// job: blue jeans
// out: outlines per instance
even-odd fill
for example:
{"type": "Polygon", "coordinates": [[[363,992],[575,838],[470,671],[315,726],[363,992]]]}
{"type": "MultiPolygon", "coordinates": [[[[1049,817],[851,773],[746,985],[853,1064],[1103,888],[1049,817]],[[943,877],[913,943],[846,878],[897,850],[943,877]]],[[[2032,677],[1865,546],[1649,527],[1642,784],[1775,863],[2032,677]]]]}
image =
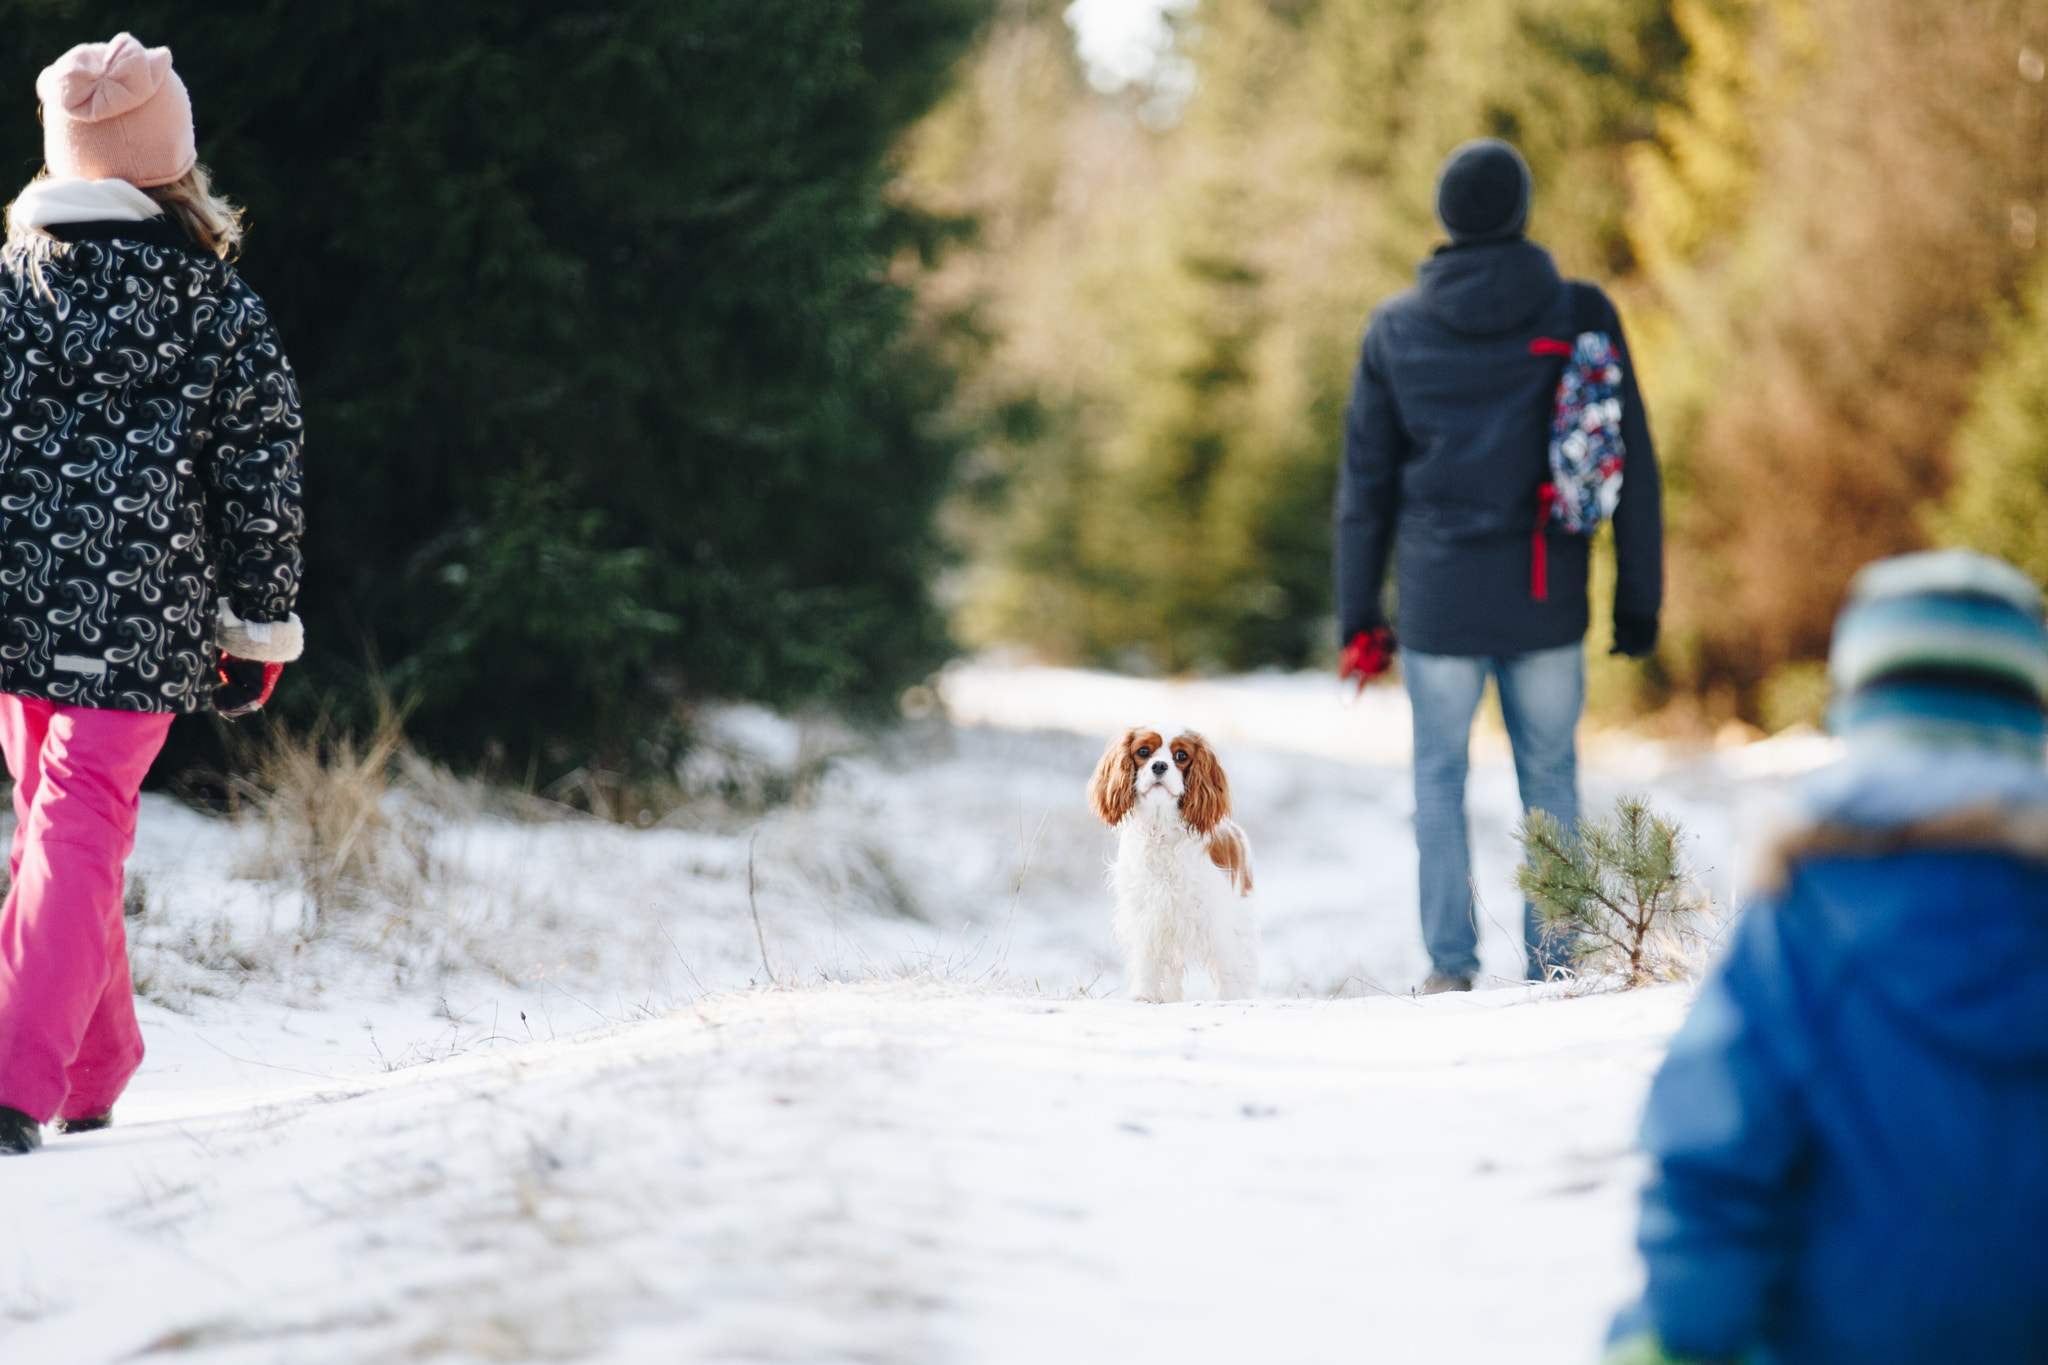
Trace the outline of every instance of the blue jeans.
{"type": "MultiPolygon", "coordinates": [[[[1584,699],[1583,646],[1577,644],[1512,656],[1451,656],[1402,651],[1401,663],[1413,714],[1414,779],[1422,929],[1435,972],[1470,978],[1478,968],[1465,794],[1471,727],[1489,672],[1495,679],[1515,764],[1520,798],[1525,809],[1545,810],[1570,831],[1578,821],[1575,734],[1584,699]]],[[[1524,904],[1530,978],[1541,979],[1544,965],[1563,965],[1563,953],[1540,954],[1539,926],[1533,906],[1524,904]]]]}

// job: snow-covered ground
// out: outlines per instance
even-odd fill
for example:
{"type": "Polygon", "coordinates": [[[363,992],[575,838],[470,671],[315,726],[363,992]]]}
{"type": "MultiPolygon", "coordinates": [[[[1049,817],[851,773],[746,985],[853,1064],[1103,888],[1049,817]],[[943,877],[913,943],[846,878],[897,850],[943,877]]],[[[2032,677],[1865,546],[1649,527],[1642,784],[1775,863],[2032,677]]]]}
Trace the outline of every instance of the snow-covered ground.
{"type": "MultiPolygon", "coordinates": [[[[1131,1360],[1587,1361],[1632,1280],[1633,1118],[1687,989],[1580,997],[1521,985],[1508,832],[1517,810],[1503,746],[1482,734],[1471,789],[1487,990],[1423,1000],[1402,696],[1384,688],[1347,707],[1327,679],[1271,676],[1181,684],[982,664],[954,670],[942,689],[950,713],[862,743],[735,711],[708,756],[729,791],[846,748],[796,800],[756,815],[700,805],[667,829],[481,815],[428,785],[391,803],[413,874],[321,923],[266,856],[265,829],[146,798],[129,921],[150,1056],[106,1133],[53,1138],[35,1158],[0,1163],[0,1360],[98,1362],[153,1352],[201,1362],[480,1360],[977,1362],[1131,1360]],[[1267,999],[1159,1007],[1122,1002],[1101,874],[1111,838],[1087,815],[1081,788],[1110,731],[1153,718],[1187,718],[1216,739],[1258,856],[1267,999]]],[[[1791,737],[1689,757],[1618,739],[1588,742],[1587,807],[1642,789],[1693,828],[1704,881],[1726,899],[1742,829],[1795,773],[1828,757],[1826,741],[1791,737]]]]}

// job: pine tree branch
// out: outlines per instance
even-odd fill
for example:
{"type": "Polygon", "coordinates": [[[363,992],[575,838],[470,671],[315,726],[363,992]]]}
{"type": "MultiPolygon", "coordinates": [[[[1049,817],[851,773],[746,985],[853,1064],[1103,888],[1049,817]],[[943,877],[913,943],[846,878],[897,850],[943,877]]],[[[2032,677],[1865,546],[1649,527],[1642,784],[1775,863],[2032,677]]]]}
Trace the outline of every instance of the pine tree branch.
{"type": "Polygon", "coordinates": [[[1620,971],[1633,987],[1656,979],[1669,959],[1662,932],[1665,925],[1679,926],[1703,905],[1681,851],[1685,837],[1681,827],[1658,816],[1641,797],[1624,796],[1605,820],[1581,820],[1571,837],[1557,821],[1540,811],[1529,811],[1514,833],[1525,851],[1525,863],[1516,872],[1516,886],[1536,905],[1545,943],[1569,939],[1571,961],[1592,970],[1620,971]]]}

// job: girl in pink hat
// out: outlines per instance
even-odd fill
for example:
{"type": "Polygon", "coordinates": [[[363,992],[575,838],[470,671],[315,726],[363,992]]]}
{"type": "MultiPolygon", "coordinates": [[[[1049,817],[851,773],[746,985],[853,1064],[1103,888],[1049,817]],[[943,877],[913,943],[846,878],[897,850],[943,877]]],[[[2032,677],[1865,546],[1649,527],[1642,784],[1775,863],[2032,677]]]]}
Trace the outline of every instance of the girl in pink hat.
{"type": "Polygon", "coordinates": [[[142,1057],[122,924],[123,867],[132,848],[141,783],[175,716],[209,707],[234,716],[259,707],[303,638],[293,607],[300,579],[300,404],[292,372],[261,301],[229,264],[241,240],[241,212],[215,195],[196,157],[190,102],[167,48],[147,49],[126,33],[70,50],[38,76],[48,164],[10,205],[0,265],[0,750],[15,784],[11,884],[0,910],[0,1154],[35,1150],[46,1122],[70,1132],[102,1127],[142,1057]]]}

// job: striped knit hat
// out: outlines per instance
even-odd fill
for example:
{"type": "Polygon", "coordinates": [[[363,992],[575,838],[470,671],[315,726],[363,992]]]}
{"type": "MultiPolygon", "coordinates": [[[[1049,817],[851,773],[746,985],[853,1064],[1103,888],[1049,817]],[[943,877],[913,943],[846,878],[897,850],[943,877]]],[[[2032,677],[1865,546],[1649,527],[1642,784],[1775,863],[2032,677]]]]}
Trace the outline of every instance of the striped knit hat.
{"type": "Polygon", "coordinates": [[[1960,746],[2006,752],[2040,763],[2048,740],[2042,705],[2048,693],[2048,638],[2040,589],[2025,573],[2002,561],[1968,551],[1954,550],[1898,556],[1868,564],[1851,583],[1849,602],[1837,620],[1830,653],[1829,676],[1834,695],[1829,728],[1858,747],[1889,744],[1960,746]]]}

